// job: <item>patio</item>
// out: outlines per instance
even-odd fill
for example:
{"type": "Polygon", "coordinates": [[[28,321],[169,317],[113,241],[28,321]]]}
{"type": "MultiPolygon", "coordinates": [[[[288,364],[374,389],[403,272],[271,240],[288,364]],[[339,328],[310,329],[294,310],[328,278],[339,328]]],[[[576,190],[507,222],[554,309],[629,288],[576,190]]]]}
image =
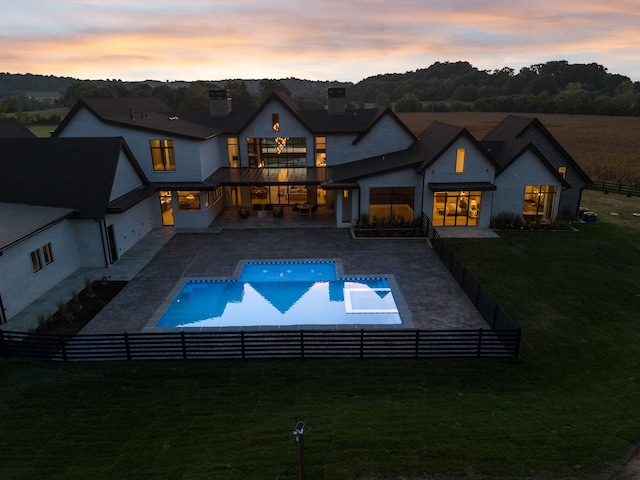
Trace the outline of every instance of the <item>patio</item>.
{"type": "MultiPolygon", "coordinates": [[[[265,222],[281,219],[255,217],[253,225],[239,229],[237,225],[250,219],[237,220],[236,228],[215,222],[210,229],[195,232],[178,232],[129,283],[121,293],[108,305],[82,330],[82,334],[141,332],[182,277],[231,277],[241,259],[263,260],[268,259],[340,259],[345,275],[393,275],[414,328],[427,329],[471,329],[488,328],[486,324],[446,269],[425,241],[407,241],[381,240],[356,241],[351,238],[349,230],[323,227],[318,224],[312,230],[289,225],[287,229],[270,227],[265,222]]],[[[294,222],[316,221],[301,215],[294,222]]]]}

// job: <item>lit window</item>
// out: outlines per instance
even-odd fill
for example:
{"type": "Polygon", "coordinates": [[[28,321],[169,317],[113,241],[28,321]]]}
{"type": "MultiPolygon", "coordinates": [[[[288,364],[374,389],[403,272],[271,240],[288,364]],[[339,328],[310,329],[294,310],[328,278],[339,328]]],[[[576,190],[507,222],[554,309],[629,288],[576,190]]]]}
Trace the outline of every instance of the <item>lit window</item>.
{"type": "Polygon", "coordinates": [[[232,168],[239,168],[239,160],[238,137],[231,137],[227,139],[228,152],[228,156],[229,166],[232,168]]]}
{"type": "Polygon", "coordinates": [[[280,114],[272,114],[272,128],[274,132],[278,132],[280,130],[279,115],[280,114]]]}
{"type": "Polygon", "coordinates": [[[343,198],[349,198],[349,190],[343,190],[343,198]]]}
{"type": "Polygon", "coordinates": [[[191,211],[200,210],[200,191],[178,191],[177,194],[178,198],[179,208],[182,211],[191,211]]]}
{"type": "Polygon", "coordinates": [[[326,167],[326,136],[316,136],[316,167],[326,167]]]}
{"type": "Polygon", "coordinates": [[[464,148],[459,148],[458,150],[457,148],[456,165],[456,173],[464,173],[465,163],[465,153],[466,153],[464,148]]]}
{"type": "Polygon", "coordinates": [[[566,180],[566,173],[567,169],[566,166],[561,166],[559,167],[558,168],[558,172],[564,180],[565,178],[566,180]]]}
{"type": "Polygon", "coordinates": [[[176,171],[173,141],[171,140],[150,140],[151,153],[153,166],[153,171],[176,171]]]}
{"type": "Polygon", "coordinates": [[[45,265],[49,265],[49,264],[53,263],[54,260],[52,251],[52,247],[51,243],[48,243],[42,247],[42,250],[44,258],[45,265]]]}
{"type": "Polygon", "coordinates": [[[34,273],[40,271],[43,267],[39,249],[34,251],[32,251],[30,255],[31,259],[32,267],[34,273]]]}

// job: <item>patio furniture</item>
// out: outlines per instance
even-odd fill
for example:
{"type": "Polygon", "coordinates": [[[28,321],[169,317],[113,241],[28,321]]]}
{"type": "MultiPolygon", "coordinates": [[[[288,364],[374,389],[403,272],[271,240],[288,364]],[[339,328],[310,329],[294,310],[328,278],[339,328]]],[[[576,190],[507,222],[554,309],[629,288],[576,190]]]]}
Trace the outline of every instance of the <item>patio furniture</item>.
{"type": "Polygon", "coordinates": [[[250,212],[246,209],[244,207],[240,207],[239,212],[239,217],[245,219],[249,217],[250,216],[250,212]]]}
{"type": "Polygon", "coordinates": [[[278,218],[282,218],[284,213],[283,207],[282,206],[276,207],[278,208],[273,209],[273,217],[278,218]]]}

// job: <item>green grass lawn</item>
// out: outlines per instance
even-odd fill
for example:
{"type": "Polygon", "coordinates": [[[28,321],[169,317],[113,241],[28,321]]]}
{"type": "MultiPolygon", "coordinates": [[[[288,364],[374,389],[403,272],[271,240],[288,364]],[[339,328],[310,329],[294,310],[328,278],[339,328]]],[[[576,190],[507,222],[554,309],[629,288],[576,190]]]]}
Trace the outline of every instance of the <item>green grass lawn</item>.
{"type": "Polygon", "coordinates": [[[469,360],[347,360],[176,362],[59,364],[0,362],[0,458],[2,479],[298,479],[298,449],[292,431],[297,420],[304,420],[306,479],[548,478],[553,479],[591,478],[615,467],[640,439],[640,229],[600,222],[578,225],[576,232],[503,232],[500,239],[471,239],[447,241],[523,330],[522,352],[519,361],[469,360]]]}

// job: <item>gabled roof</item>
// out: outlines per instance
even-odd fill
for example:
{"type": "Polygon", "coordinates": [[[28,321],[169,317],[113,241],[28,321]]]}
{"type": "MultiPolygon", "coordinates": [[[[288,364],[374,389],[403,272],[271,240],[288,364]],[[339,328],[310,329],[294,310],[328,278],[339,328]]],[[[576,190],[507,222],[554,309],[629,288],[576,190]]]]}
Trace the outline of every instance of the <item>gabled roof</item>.
{"type": "Polygon", "coordinates": [[[236,129],[243,124],[248,116],[247,112],[233,112],[227,117],[213,117],[207,112],[175,112],[164,102],[158,98],[153,97],[103,98],[82,99],[77,102],[52,135],[57,138],[81,109],[86,109],[102,122],[107,124],[188,138],[203,140],[216,136],[228,130],[236,129]]]}
{"type": "Polygon", "coordinates": [[[533,142],[517,138],[513,138],[503,141],[482,141],[481,143],[496,161],[498,168],[496,172],[496,177],[503,173],[503,172],[527,151],[531,151],[550,172],[566,187],[571,187],[568,183],[551,163],[547,159],[544,155],[536,146],[533,142]]]}
{"type": "Polygon", "coordinates": [[[455,126],[434,121],[419,135],[419,142],[415,143],[411,148],[415,148],[420,156],[424,159],[417,169],[419,172],[423,171],[433,163],[448,149],[463,137],[472,143],[487,160],[497,167],[495,160],[488,154],[484,148],[471,134],[466,128],[455,126]]]}
{"type": "Polygon", "coordinates": [[[77,213],[75,218],[103,218],[107,210],[120,156],[123,150],[144,184],[149,183],[122,138],[106,137],[92,138],[79,138],[0,139],[0,202],[21,203],[44,206],[74,209],[77,213]]]}
{"type": "Polygon", "coordinates": [[[487,145],[488,143],[503,142],[510,140],[520,139],[525,132],[532,128],[538,128],[560,154],[565,158],[567,162],[583,179],[588,184],[593,183],[588,176],[580,167],[571,156],[557,140],[536,117],[527,117],[516,115],[508,115],[482,139],[482,143],[487,145]]]}
{"type": "Polygon", "coordinates": [[[326,109],[303,110],[285,93],[274,91],[257,109],[249,111],[232,109],[228,116],[211,116],[209,112],[174,112],[162,100],[152,97],[137,97],[102,99],[96,98],[79,100],[55,131],[52,136],[59,137],[78,112],[84,108],[103,123],[175,136],[200,140],[205,140],[223,134],[237,134],[249,126],[271,101],[277,101],[294,116],[308,131],[317,134],[351,134],[356,136],[353,143],[357,143],[380,121],[386,117],[392,117],[412,138],[416,138],[409,128],[388,108],[347,110],[344,115],[329,115],[326,109]]]}
{"type": "Polygon", "coordinates": [[[29,129],[20,123],[17,119],[13,118],[0,118],[0,138],[36,138],[36,135],[32,133],[29,129]]]}

